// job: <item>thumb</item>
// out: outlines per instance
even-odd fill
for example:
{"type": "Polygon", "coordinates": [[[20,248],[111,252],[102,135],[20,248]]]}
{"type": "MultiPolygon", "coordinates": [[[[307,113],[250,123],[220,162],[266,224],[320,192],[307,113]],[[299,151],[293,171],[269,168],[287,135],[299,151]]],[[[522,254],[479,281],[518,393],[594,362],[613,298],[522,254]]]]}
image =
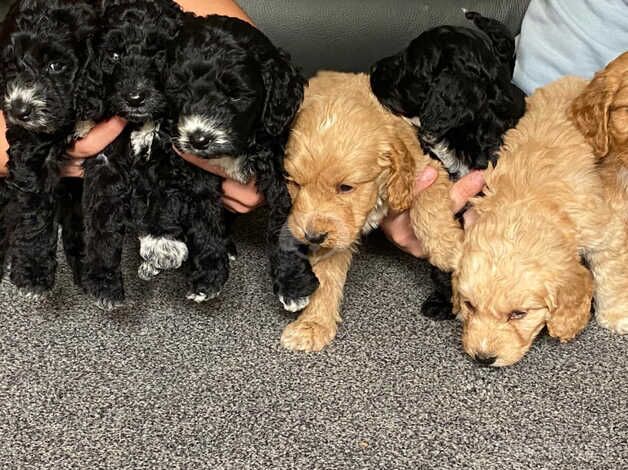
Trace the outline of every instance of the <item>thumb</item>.
{"type": "Polygon", "coordinates": [[[426,166],[421,172],[416,175],[415,180],[414,193],[418,194],[432,185],[436,179],[438,175],[436,169],[430,166],[426,166]]]}
{"type": "Polygon", "coordinates": [[[468,200],[482,191],[485,183],[483,173],[482,171],[473,171],[465,176],[455,183],[451,189],[450,197],[452,198],[454,214],[463,209],[468,200]]]}

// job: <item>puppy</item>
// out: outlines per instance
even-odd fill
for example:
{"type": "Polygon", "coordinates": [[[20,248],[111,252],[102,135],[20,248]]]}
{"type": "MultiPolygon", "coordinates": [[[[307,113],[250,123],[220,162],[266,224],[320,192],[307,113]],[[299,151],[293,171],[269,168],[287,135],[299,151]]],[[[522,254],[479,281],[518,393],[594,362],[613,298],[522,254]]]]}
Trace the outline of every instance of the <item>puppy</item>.
{"type": "MultiPolygon", "coordinates": [[[[448,194],[451,184],[441,164],[422,153],[413,125],[386,110],[371,92],[368,75],[328,72],[321,72],[309,81],[302,106],[296,118],[286,151],[285,168],[294,205],[287,223],[290,231],[300,242],[309,245],[309,257],[321,285],[302,314],[284,329],[280,342],[289,350],[318,351],[330,342],[336,334],[344,285],[352,256],[362,235],[377,227],[389,210],[400,211],[409,209],[414,204],[413,189],[416,170],[428,165],[436,168],[439,174],[435,183],[416,200],[433,209],[431,229],[450,234],[460,229],[449,206],[448,194]]],[[[430,233],[432,241],[437,239],[434,233],[430,233]]],[[[438,252],[434,244],[429,247],[438,252]]]]}
{"type": "Polygon", "coordinates": [[[571,104],[585,89],[586,81],[568,76],[536,91],[528,100],[526,113],[515,128],[506,133],[498,164],[486,171],[485,197],[473,199],[473,209],[479,217],[467,231],[460,263],[454,274],[458,307],[463,321],[463,345],[466,352],[483,365],[507,366],[521,359],[538,333],[546,326],[550,335],[564,342],[572,339],[585,328],[590,317],[591,301],[594,295],[596,315],[600,324],[619,333],[628,332],[628,278],[624,275],[628,260],[628,245],[624,206],[621,210],[609,202],[617,190],[617,178],[605,181],[597,167],[598,161],[592,148],[568,117],[571,104]]]}
{"type": "MultiPolygon", "coordinates": [[[[511,34],[503,24],[474,12],[466,12],[466,18],[472,20],[479,30],[450,26],[441,26],[422,33],[404,50],[375,64],[371,72],[371,85],[374,93],[385,107],[415,124],[423,148],[433,157],[441,161],[455,181],[474,169],[485,169],[489,162],[495,163],[504,132],[515,125],[525,111],[525,94],[511,83],[514,64],[515,42],[511,34]]],[[[433,267],[432,274],[435,290],[422,307],[422,314],[437,319],[451,318],[451,287],[450,274],[433,267]]]]}
{"type": "MultiPolygon", "coordinates": [[[[221,167],[234,179],[243,182],[254,176],[258,188],[265,196],[270,209],[268,233],[271,273],[275,292],[287,310],[303,309],[318,284],[306,257],[301,255],[299,244],[287,234],[280,239],[280,231],[286,221],[292,203],[283,176],[283,156],[290,125],[302,100],[304,80],[290,62],[287,54],[273,45],[262,33],[247,23],[234,18],[212,15],[204,18],[187,16],[175,52],[175,56],[166,85],[172,121],[167,131],[178,150],[195,154],[221,167]]],[[[192,288],[188,297],[199,302],[218,295],[228,275],[228,243],[221,202],[220,181],[198,169],[186,177],[182,168],[181,175],[167,184],[175,183],[182,198],[201,200],[205,206],[192,209],[185,219],[186,243],[190,252],[192,288]],[[204,183],[197,180],[205,177],[204,183]]],[[[181,160],[179,165],[189,165],[181,160]]]]}
{"type": "Polygon", "coordinates": [[[2,27],[0,38],[2,53],[0,68],[0,87],[4,96],[2,106],[7,122],[7,136],[10,146],[9,176],[6,182],[13,202],[6,224],[10,230],[10,248],[11,280],[18,287],[30,295],[39,295],[49,290],[54,284],[56,266],[57,222],[61,221],[66,255],[73,269],[76,282],[80,280],[80,258],[83,247],[80,202],[82,185],[79,180],[60,180],[58,174],[64,160],[65,147],[75,135],[76,122],[91,118],[85,106],[84,85],[91,79],[87,67],[94,56],[91,45],[97,22],[97,10],[93,2],[61,0],[23,0],[14,5],[2,27]]]}
{"type": "MultiPolygon", "coordinates": [[[[121,135],[95,158],[89,159],[84,164],[85,190],[83,200],[85,219],[85,290],[94,296],[99,307],[108,310],[120,305],[124,299],[123,279],[120,267],[125,232],[133,233],[139,230],[146,215],[146,179],[152,165],[152,149],[159,130],[159,121],[165,116],[167,105],[163,90],[168,53],[180,30],[183,13],[172,0],[103,0],[102,5],[102,18],[96,48],[97,60],[93,62],[94,74],[101,80],[91,82],[90,104],[101,117],[121,116],[129,122],[121,135]]],[[[187,252],[184,246],[179,248],[178,265],[182,262],[187,252]]]]}

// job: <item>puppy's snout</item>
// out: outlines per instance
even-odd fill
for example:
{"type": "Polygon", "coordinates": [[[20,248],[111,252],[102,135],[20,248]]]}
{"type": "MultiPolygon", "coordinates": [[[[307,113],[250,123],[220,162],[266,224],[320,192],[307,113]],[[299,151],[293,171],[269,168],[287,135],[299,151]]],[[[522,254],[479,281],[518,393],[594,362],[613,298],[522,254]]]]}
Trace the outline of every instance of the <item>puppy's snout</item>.
{"type": "Polygon", "coordinates": [[[32,105],[25,101],[21,100],[16,100],[11,104],[10,113],[14,118],[23,122],[27,122],[31,120],[33,109],[32,105]]]}
{"type": "Polygon", "coordinates": [[[196,150],[206,150],[208,147],[211,140],[211,136],[207,133],[200,130],[196,130],[189,135],[189,140],[192,146],[196,150]]]}
{"type": "Polygon", "coordinates": [[[474,357],[474,360],[480,365],[486,367],[490,366],[494,364],[497,358],[497,356],[492,355],[484,353],[476,353],[474,357]]]}
{"type": "Polygon", "coordinates": [[[126,100],[129,106],[134,107],[140,107],[145,103],[147,95],[146,91],[140,91],[136,90],[131,92],[126,95],[126,100]]]}
{"type": "Polygon", "coordinates": [[[323,243],[326,239],[328,235],[328,232],[315,232],[309,231],[305,233],[305,237],[308,242],[312,244],[316,244],[317,245],[323,243]]]}

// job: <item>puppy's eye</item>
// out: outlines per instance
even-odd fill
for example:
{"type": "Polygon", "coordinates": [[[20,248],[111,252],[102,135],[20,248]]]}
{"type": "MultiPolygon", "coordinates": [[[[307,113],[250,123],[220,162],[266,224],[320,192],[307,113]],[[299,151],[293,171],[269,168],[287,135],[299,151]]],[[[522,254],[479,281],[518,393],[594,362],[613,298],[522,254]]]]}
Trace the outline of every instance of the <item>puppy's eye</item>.
{"type": "Polygon", "coordinates": [[[112,52],[110,56],[111,60],[114,62],[119,62],[121,57],[120,53],[118,52],[112,52]]]}
{"type": "Polygon", "coordinates": [[[346,194],[351,192],[355,189],[353,186],[346,184],[341,184],[337,186],[337,192],[341,194],[346,194]]]}
{"type": "Polygon", "coordinates": [[[476,310],[475,306],[469,301],[464,301],[464,305],[466,309],[472,313],[474,313],[476,310]]]}
{"type": "Polygon", "coordinates": [[[527,312],[515,310],[515,311],[510,312],[509,316],[508,317],[509,320],[517,320],[522,318],[526,316],[527,314],[527,312]]]}
{"type": "Polygon", "coordinates": [[[51,62],[48,66],[48,70],[52,73],[58,73],[62,72],[65,68],[64,64],[60,62],[51,62]]]}

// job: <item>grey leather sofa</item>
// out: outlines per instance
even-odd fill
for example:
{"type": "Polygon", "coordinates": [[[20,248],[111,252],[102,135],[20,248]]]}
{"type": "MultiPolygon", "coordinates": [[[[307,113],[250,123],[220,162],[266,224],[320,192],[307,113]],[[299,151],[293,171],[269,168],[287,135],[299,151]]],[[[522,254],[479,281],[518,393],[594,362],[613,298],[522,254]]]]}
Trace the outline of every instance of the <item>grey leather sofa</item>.
{"type": "MultiPolygon", "coordinates": [[[[442,24],[467,24],[461,9],[475,10],[505,22],[514,33],[518,32],[529,0],[281,0],[239,0],[240,5],[248,12],[260,29],[270,36],[275,43],[287,49],[308,76],[320,68],[347,71],[367,71],[370,65],[380,58],[398,51],[423,30],[442,24]]],[[[12,0],[0,0],[0,20],[4,17],[12,0]]]]}

